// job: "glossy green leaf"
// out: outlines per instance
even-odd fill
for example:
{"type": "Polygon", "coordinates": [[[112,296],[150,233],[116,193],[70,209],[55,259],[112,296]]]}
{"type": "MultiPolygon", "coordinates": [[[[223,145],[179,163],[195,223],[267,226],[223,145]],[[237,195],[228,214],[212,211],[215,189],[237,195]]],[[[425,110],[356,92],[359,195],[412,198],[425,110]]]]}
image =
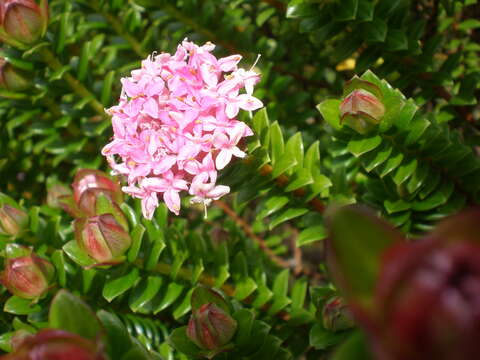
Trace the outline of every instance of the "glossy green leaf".
{"type": "Polygon", "coordinates": [[[103,289],[102,294],[105,299],[110,302],[134,286],[139,279],[140,278],[138,268],[134,268],[129,272],[121,276],[108,279],[103,289]]]}
{"type": "Polygon", "coordinates": [[[53,299],[50,307],[49,318],[49,327],[59,329],[74,333],[92,340],[98,339],[102,332],[102,328],[98,320],[95,315],[86,303],[78,297],[65,290],[60,290],[53,299]]]}

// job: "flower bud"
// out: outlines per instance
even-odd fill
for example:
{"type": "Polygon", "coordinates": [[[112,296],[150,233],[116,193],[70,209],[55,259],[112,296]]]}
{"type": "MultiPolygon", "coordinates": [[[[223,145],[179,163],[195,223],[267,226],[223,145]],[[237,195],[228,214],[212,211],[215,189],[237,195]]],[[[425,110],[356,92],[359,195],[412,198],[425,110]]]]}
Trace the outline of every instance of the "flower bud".
{"type": "Polygon", "coordinates": [[[464,360],[476,358],[480,352],[480,345],[478,341],[480,334],[480,244],[462,243],[453,243],[442,248],[437,240],[431,240],[395,247],[387,252],[378,287],[378,296],[379,308],[384,311],[385,330],[378,340],[393,359],[435,359],[444,360],[453,359],[464,360]]]}
{"type": "Polygon", "coordinates": [[[380,99],[381,95],[381,92],[376,85],[358,78],[354,78],[350,82],[346,84],[346,89],[348,93],[340,105],[340,109],[341,121],[359,133],[364,134],[370,131],[377,124],[381,121],[385,113],[385,108],[380,99]]]}
{"type": "Polygon", "coordinates": [[[46,0],[42,0],[42,5],[40,6],[33,0],[5,0],[0,3],[0,19],[7,41],[12,40],[23,45],[31,45],[38,41],[45,32],[48,20],[46,0]]]}
{"type": "Polygon", "coordinates": [[[33,254],[16,258],[11,258],[7,259],[5,269],[0,276],[0,280],[5,287],[12,293],[17,296],[26,299],[36,299],[42,296],[48,289],[54,277],[54,267],[50,262],[33,254]]]}
{"type": "Polygon", "coordinates": [[[71,194],[71,190],[66,186],[59,183],[56,183],[56,184],[49,186],[47,192],[47,197],[46,201],[48,206],[56,208],[58,207],[62,207],[62,198],[71,194]]]}
{"type": "Polygon", "coordinates": [[[26,227],[28,224],[28,215],[23,211],[17,208],[11,206],[5,203],[0,209],[0,234],[15,236],[19,235],[26,227]]]}
{"type": "Polygon", "coordinates": [[[27,336],[23,339],[19,345],[15,347],[13,353],[0,357],[1,360],[19,360],[42,359],[69,360],[105,360],[107,359],[102,350],[101,346],[77,335],[62,330],[52,329],[44,329],[35,335],[27,336]]]}
{"type": "Polygon", "coordinates": [[[100,171],[88,169],[82,169],[77,172],[72,186],[74,191],[73,196],[75,202],[80,209],[82,211],[89,216],[97,215],[97,200],[100,195],[104,195],[108,199],[112,206],[116,204],[120,204],[123,200],[123,196],[119,184],[108,177],[102,172],[100,171]]]}
{"type": "Polygon", "coordinates": [[[22,70],[15,68],[3,58],[0,58],[0,87],[13,92],[22,91],[28,89],[32,85],[31,78],[28,73],[22,70]]]}
{"type": "Polygon", "coordinates": [[[333,331],[339,331],[348,329],[353,327],[354,323],[353,318],[348,307],[342,298],[338,296],[334,296],[326,302],[322,310],[322,315],[323,325],[325,329],[333,331]]]}
{"type": "Polygon", "coordinates": [[[237,328],[237,322],[221,308],[212,303],[208,303],[201,306],[199,310],[193,313],[189,321],[187,329],[187,336],[199,347],[206,350],[216,350],[227,344],[233,337],[237,328]]]}
{"type": "Polygon", "coordinates": [[[106,263],[118,260],[128,249],[132,243],[129,233],[116,220],[114,216],[110,214],[105,214],[97,216],[78,219],[74,221],[75,235],[79,247],[85,251],[90,257],[100,263],[106,263]]]}

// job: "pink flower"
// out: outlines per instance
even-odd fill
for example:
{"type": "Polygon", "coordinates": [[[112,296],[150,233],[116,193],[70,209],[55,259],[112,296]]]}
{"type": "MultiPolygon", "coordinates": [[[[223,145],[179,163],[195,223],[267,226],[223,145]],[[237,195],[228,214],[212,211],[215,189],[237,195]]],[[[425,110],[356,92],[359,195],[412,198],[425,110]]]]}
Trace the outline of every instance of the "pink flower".
{"type": "Polygon", "coordinates": [[[205,219],[207,216],[207,211],[206,207],[210,204],[212,200],[217,200],[230,192],[230,187],[223,185],[217,185],[213,182],[209,183],[203,183],[204,178],[200,177],[196,177],[193,181],[189,191],[190,195],[196,195],[190,199],[190,203],[203,203],[205,210],[205,219]]]}
{"type": "Polygon", "coordinates": [[[206,205],[229,192],[228,186],[217,185],[217,170],[223,169],[231,160],[232,156],[241,157],[247,155],[237,146],[241,139],[252,134],[249,127],[236,119],[239,109],[253,111],[263,106],[262,102],[253,96],[253,87],[261,78],[255,71],[238,68],[241,55],[233,55],[218,59],[211,53],[216,46],[208,42],[201,47],[184,39],[173,55],[164,53],[144,59],[140,69],[133,70],[130,77],[121,78],[122,88],[119,103],[106,111],[112,116],[113,139],[101,150],[114,172],[126,176],[128,185],[121,189],[132,196],[141,199],[142,211],[146,218],[151,219],[158,204],[159,194],[171,212],[178,215],[180,210],[180,192],[187,191],[194,196],[193,202],[200,201],[206,205]]]}
{"type": "Polygon", "coordinates": [[[216,168],[219,170],[223,169],[231,160],[232,156],[234,156],[242,158],[246,156],[246,154],[236,146],[240,140],[244,135],[246,131],[247,126],[243,123],[239,122],[238,124],[228,132],[228,137],[226,134],[222,133],[217,134],[214,138],[213,141],[215,148],[220,150],[217,156],[216,161],[216,168]]]}

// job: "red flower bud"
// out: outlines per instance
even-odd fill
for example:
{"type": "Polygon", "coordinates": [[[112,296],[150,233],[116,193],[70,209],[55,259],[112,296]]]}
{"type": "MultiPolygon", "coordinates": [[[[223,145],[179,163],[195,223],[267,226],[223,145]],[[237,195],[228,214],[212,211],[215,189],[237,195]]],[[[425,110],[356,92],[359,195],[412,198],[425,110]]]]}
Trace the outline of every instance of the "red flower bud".
{"type": "Polygon", "coordinates": [[[47,291],[54,276],[54,268],[52,264],[46,260],[32,253],[31,255],[14,258],[7,259],[5,269],[0,276],[0,280],[2,283],[10,292],[19,297],[27,299],[36,299],[42,296],[47,291]]]}
{"type": "Polygon", "coordinates": [[[118,223],[113,215],[109,214],[105,214],[88,218],[83,218],[75,220],[74,224],[75,230],[75,235],[78,245],[82,249],[92,258],[100,263],[107,263],[116,260],[127,251],[131,244],[131,239],[129,233],[125,230],[123,226],[118,223]]]}
{"type": "Polygon", "coordinates": [[[68,360],[105,360],[107,359],[99,345],[92,342],[77,335],[62,330],[50,329],[45,329],[34,335],[25,337],[15,349],[14,353],[0,357],[0,360],[31,360],[35,359],[68,360]]]}
{"type": "Polygon", "coordinates": [[[17,208],[15,208],[5,203],[0,209],[0,234],[8,235],[13,236],[17,236],[24,230],[28,223],[28,215],[23,211],[17,208]]]}
{"type": "MultiPolygon", "coordinates": [[[[109,207],[114,208],[123,201],[123,196],[119,184],[108,177],[102,172],[100,171],[88,169],[78,170],[72,185],[73,189],[73,199],[80,210],[88,216],[98,215],[97,210],[97,200],[101,194],[106,197],[109,203],[109,207]]],[[[116,213],[120,211],[117,209],[110,209],[109,213],[116,213]]]]}
{"type": "Polygon", "coordinates": [[[22,91],[28,89],[32,85],[31,78],[28,73],[22,70],[15,68],[3,58],[0,58],[0,87],[10,91],[22,91]]]}
{"type": "Polygon", "coordinates": [[[38,41],[44,33],[46,29],[48,18],[46,1],[42,0],[42,5],[40,6],[33,0],[3,0],[0,4],[0,21],[7,39],[25,45],[31,45],[38,41]]]}
{"type": "Polygon", "coordinates": [[[353,318],[348,307],[342,298],[338,296],[334,296],[325,303],[322,312],[323,326],[327,329],[333,331],[339,331],[348,329],[353,327],[354,323],[353,318]]]}
{"type": "Polygon", "coordinates": [[[211,303],[202,305],[198,311],[193,313],[189,321],[187,329],[187,336],[199,347],[206,350],[216,350],[227,344],[233,337],[236,331],[237,323],[232,317],[219,307],[211,303]]]}
{"type": "Polygon", "coordinates": [[[366,90],[362,89],[355,89],[350,94],[345,97],[340,106],[341,121],[359,133],[364,134],[370,131],[374,126],[380,122],[385,112],[385,107],[378,97],[366,90]]]}
{"type": "Polygon", "coordinates": [[[428,239],[417,243],[393,247],[386,253],[377,293],[379,306],[384,314],[385,329],[381,339],[381,344],[394,360],[401,359],[455,359],[460,360],[475,359],[480,353],[480,291],[480,242],[475,244],[466,242],[452,243],[442,248],[438,239],[428,239]]]}
{"type": "Polygon", "coordinates": [[[464,212],[441,223],[428,237],[411,242],[398,239],[400,234],[383,222],[352,206],[335,211],[331,219],[330,257],[332,274],[336,275],[337,284],[349,299],[351,309],[357,321],[369,334],[378,360],[419,360],[424,359],[447,360],[463,360],[476,359],[480,353],[480,258],[480,234],[478,230],[480,210],[464,212]]]}
{"type": "Polygon", "coordinates": [[[58,183],[49,187],[47,191],[47,197],[46,201],[49,206],[54,207],[60,207],[63,205],[62,202],[62,198],[66,196],[68,196],[72,193],[71,190],[66,186],[58,183]]]}

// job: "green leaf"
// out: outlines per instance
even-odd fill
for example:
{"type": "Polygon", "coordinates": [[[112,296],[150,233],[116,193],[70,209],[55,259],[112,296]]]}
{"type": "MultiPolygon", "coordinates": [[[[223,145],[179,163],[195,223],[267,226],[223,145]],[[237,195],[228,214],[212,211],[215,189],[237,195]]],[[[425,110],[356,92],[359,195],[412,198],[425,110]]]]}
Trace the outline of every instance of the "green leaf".
{"type": "Polygon", "coordinates": [[[234,342],[239,349],[241,349],[249,344],[251,337],[252,330],[254,321],[254,315],[252,311],[247,309],[241,309],[237,311],[231,316],[237,321],[237,331],[234,340],[234,342]]]}
{"type": "Polygon", "coordinates": [[[274,178],[276,178],[295,166],[297,165],[297,161],[295,155],[290,153],[291,154],[283,154],[282,158],[277,162],[275,164],[273,167],[272,176],[274,178]]]}
{"type": "Polygon", "coordinates": [[[337,0],[337,4],[333,12],[333,16],[336,21],[346,21],[353,20],[356,18],[358,7],[359,0],[337,0]]]}
{"type": "Polygon", "coordinates": [[[211,303],[216,305],[223,309],[225,312],[229,313],[230,311],[229,306],[224,297],[219,293],[216,290],[208,288],[202,285],[198,285],[194,290],[192,294],[191,303],[192,311],[197,312],[203,305],[211,303]]]}
{"type": "Polygon", "coordinates": [[[297,246],[303,246],[311,243],[317,241],[325,239],[327,236],[326,230],[324,226],[322,225],[318,225],[311,227],[307,228],[300,232],[296,242],[297,246]]]}
{"type": "Polygon", "coordinates": [[[274,195],[276,196],[269,197],[265,202],[261,211],[257,214],[257,219],[262,219],[276,212],[284,207],[289,201],[289,197],[281,195],[274,195]]]}
{"type": "Polygon", "coordinates": [[[139,278],[139,272],[137,268],[133,268],[130,272],[126,274],[121,276],[108,279],[103,289],[102,294],[105,299],[110,302],[134,286],[139,278]]]}
{"type": "Polygon", "coordinates": [[[374,20],[365,24],[365,41],[373,43],[374,42],[384,42],[386,38],[387,34],[387,26],[386,22],[379,18],[375,18],[374,20]]]}
{"type": "Polygon", "coordinates": [[[343,127],[340,122],[340,107],[341,101],[336,99],[328,99],[317,105],[317,108],[326,122],[335,130],[339,130],[343,127]]]}
{"type": "Polygon", "coordinates": [[[133,345],[133,343],[128,332],[126,328],[117,316],[108,312],[104,310],[97,311],[97,315],[106,332],[107,339],[110,346],[110,353],[112,359],[121,359],[123,355],[129,351],[133,345]]]}
{"type": "Polygon", "coordinates": [[[291,297],[292,303],[292,308],[295,309],[299,309],[303,308],[305,301],[308,288],[308,282],[306,278],[302,278],[298,280],[296,280],[294,285],[292,289],[291,297]]]}
{"type": "Polygon", "coordinates": [[[54,264],[56,271],[56,276],[61,287],[65,287],[66,283],[66,278],[65,261],[64,254],[62,250],[55,250],[51,257],[52,263],[54,264]]]}
{"type": "Polygon", "coordinates": [[[286,18],[296,18],[317,15],[317,10],[315,6],[309,2],[304,0],[291,0],[288,4],[286,12],[286,18]]]}
{"type": "Polygon", "coordinates": [[[291,179],[291,180],[285,189],[288,192],[293,191],[306,186],[313,183],[314,181],[309,170],[307,169],[299,169],[298,171],[294,173],[291,179]]]}
{"type": "Polygon", "coordinates": [[[295,156],[296,162],[296,166],[294,169],[295,171],[301,169],[303,165],[304,155],[304,147],[302,139],[302,135],[300,132],[296,132],[292,137],[290,137],[285,146],[285,153],[288,154],[292,154],[295,156]]]}
{"type": "Polygon", "coordinates": [[[260,12],[256,18],[256,23],[258,27],[261,27],[271,16],[275,14],[276,10],[274,9],[276,8],[270,7],[260,12]]]}
{"type": "Polygon", "coordinates": [[[189,339],[186,332],[187,327],[185,326],[173,330],[168,339],[168,343],[174,348],[178,351],[188,356],[197,357],[200,351],[200,349],[191,341],[189,339]]]}
{"type": "Polygon", "coordinates": [[[396,172],[393,176],[393,179],[396,185],[398,186],[405,182],[408,178],[410,178],[415,171],[418,163],[416,159],[412,160],[406,164],[402,165],[398,167],[396,172]]]}
{"type": "Polygon", "coordinates": [[[141,310],[141,308],[145,307],[147,303],[154,298],[157,294],[161,287],[162,282],[162,278],[157,276],[149,276],[141,282],[137,284],[134,290],[130,293],[129,306],[133,312],[137,312],[141,310]]]}
{"type": "Polygon", "coordinates": [[[269,225],[269,229],[271,230],[280,224],[284,222],[298,217],[308,212],[308,209],[304,208],[289,207],[273,218],[269,225]]]}
{"type": "Polygon", "coordinates": [[[270,153],[273,165],[275,166],[285,155],[285,147],[283,135],[279,124],[276,120],[269,128],[270,136],[270,153]]]}
{"type": "Polygon", "coordinates": [[[412,209],[416,211],[426,211],[431,210],[437,207],[446,203],[452,194],[454,190],[454,186],[452,182],[447,181],[435,192],[427,198],[425,200],[417,201],[412,205],[412,209]]]}
{"type": "Polygon", "coordinates": [[[372,137],[366,138],[362,138],[357,140],[353,140],[349,141],[348,145],[348,149],[356,158],[366,153],[375,149],[382,143],[382,138],[377,135],[372,137]]]}
{"type": "Polygon", "coordinates": [[[78,297],[65,290],[61,289],[54,297],[51,304],[49,314],[49,326],[52,328],[59,329],[74,333],[92,340],[98,340],[99,335],[102,333],[102,328],[98,320],[95,315],[86,303],[78,297]]]}
{"type": "Polygon", "coordinates": [[[156,306],[153,312],[155,314],[165,309],[171,305],[179,298],[183,291],[184,287],[184,286],[178,283],[172,282],[171,281],[168,285],[167,289],[163,298],[160,303],[156,306]]]}
{"type": "Polygon", "coordinates": [[[74,239],[65,244],[62,249],[74,262],[83,267],[88,267],[95,264],[95,261],[86,254],[83,250],[79,248],[77,243],[74,239]]]}
{"type": "Polygon", "coordinates": [[[4,312],[19,315],[27,315],[41,311],[41,306],[32,302],[32,300],[24,299],[16,296],[12,296],[5,302],[3,310],[4,312]]]}
{"type": "Polygon", "coordinates": [[[137,224],[132,231],[131,236],[132,240],[132,244],[129,250],[128,249],[127,258],[130,263],[131,262],[135,261],[138,255],[142,242],[143,235],[145,231],[145,226],[144,228],[142,224],[137,224]]]}
{"type": "Polygon", "coordinates": [[[390,173],[394,170],[400,165],[403,160],[404,156],[402,153],[398,152],[399,153],[395,154],[389,158],[387,162],[386,161],[379,172],[381,177],[384,177],[390,173]]]}
{"type": "Polygon", "coordinates": [[[315,324],[310,331],[309,337],[310,345],[316,349],[321,350],[326,349],[334,345],[336,345],[345,340],[349,333],[350,332],[333,332],[329,331],[324,328],[319,324],[315,324]]]}

